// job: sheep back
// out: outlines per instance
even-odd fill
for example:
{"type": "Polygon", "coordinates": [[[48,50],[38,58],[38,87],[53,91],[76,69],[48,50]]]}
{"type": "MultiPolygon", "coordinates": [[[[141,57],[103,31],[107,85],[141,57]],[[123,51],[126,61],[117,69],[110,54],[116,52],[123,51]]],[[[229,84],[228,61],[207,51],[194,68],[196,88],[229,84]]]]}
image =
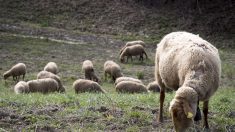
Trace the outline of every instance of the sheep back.
{"type": "Polygon", "coordinates": [[[44,70],[52,73],[57,74],[59,72],[57,64],[54,62],[51,62],[47,63],[47,64],[44,68],[44,70]]]}
{"type": "Polygon", "coordinates": [[[132,81],[137,83],[141,83],[142,85],[142,81],[138,79],[130,77],[120,77],[116,79],[114,84],[115,86],[119,83],[123,81],[132,81]]]}
{"type": "Polygon", "coordinates": [[[123,81],[119,83],[118,83],[115,88],[117,92],[126,93],[139,93],[148,92],[147,88],[143,84],[134,82],[132,81],[123,81]]]}
{"type": "Polygon", "coordinates": [[[75,91],[75,93],[91,92],[98,92],[105,93],[107,92],[103,89],[101,87],[98,83],[91,80],[81,79],[76,80],[73,84],[73,87],[75,91]]]}
{"type": "Polygon", "coordinates": [[[45,79],[40,79],[28,81],[27,83],[29,86],[29,91],[32,92],[36,92],[47,93],[52,92],[59,91],[59,86],[56,80],[55,80],[51,78],[43,78],[45,79]]]}

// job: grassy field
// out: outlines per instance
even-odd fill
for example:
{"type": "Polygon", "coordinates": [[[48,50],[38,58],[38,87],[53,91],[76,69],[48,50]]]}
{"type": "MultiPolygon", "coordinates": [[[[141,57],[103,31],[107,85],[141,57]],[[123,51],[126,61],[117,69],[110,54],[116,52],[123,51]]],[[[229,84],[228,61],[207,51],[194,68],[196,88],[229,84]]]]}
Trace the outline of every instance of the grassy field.
{"type": "MultiPolygon", "coordinates": [[[[63,83],[66,87],[66,93],[53,93],[44,95],[36,93],[17,95],[12,90],[14,83],[11,78],[5,81],[0,76],[0,131],[79,131],[172,131],[173,127],[168,111],[169,103],[174,96],[174,92],[167,93],[164,105],[164,124],[156,124],[156,119],[159,103],[159,93],[139,94],[117,94],[112,83],[103,81],[102,86],[108,93],[104,94],[85,93],[81,94],[75,94],[71,86],[73,82],[78,78],[84,78],[81,69],[82,60],[89,59],[93,61],[97,75],[103,80],[103,63],[107,60],[113,60],[119,63],[118,58],[118,54],[119,50],[122,45],[116,37],[110,39],[91,42],[84,44],[71,44],[56,42],[46,39],[17,36],[6,33],[0,33],[0,73],[2,74],[14,64],[20,62],[24,62],[27,66],[27,71],[26,80],[35,79],[38,72],[42,70],[46,63],[53,61],[58,64],[60,71],[59,75],[62,79],[63,83]]],[[[235,49],[220,49],[220,54],[222,62],[222,67],[223,73],[220,87],[216,93],[211,99],[209,106],[209,124],[213,132],[230,131],[235,131],[235,53],[235,49]]],[[[143,82],[147,85],[150,82],[154,80],[154,65],[155,45],[147,45],[147,49],[150,60],[142,63],[137,62],[125,64],[120,64],[123,70],[124,75],[135,77],[142,77],[143,82]]],[[[191,130],[199,129],[199,131],[204,131],[200,123],[191,130]]]]}

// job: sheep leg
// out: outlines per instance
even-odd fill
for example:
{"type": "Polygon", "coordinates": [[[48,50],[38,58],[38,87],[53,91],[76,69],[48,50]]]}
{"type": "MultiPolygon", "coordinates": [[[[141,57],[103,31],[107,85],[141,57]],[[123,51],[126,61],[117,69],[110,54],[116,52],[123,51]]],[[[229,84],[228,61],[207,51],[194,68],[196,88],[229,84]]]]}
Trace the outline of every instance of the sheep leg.
{"type": "Polygon", "coordinates": [[[114,83],[116,79],[114,76],[113,76],[112,77],[114,83]]]}
{"type": "Polygon", "coordinates": [[[145,51],[142,53],[144,53],[146,57],[146,61],[148,58],[147,53],[145,51]]]}
{"type": "Polygon", "coordinates": [[[209,101],[204,101],[203,104],[203,110],[204,118],[204,122],[203,126],[207,129],[209,129],[208,120],[207,121],[208,117],[208,107],[209,101]]]}
{"type": "Polygon", "coordinates": [[[162,84],[162,86],[160,86],[160,107],[158,119],[158,122],[163,122],[163,105],[165,97],[165,88],[162,84]]]}
{"type": "Polygon", "coordinates": [[[23,79],[22,77],[23,81],[25,77],[25,74],[23,74],[23,79]]]}
{"type": "Polygon", "coordinates": [[[13,77],[13,81],[17,81],[16,80],[15,76],[11,76],[13,77]]]}
{"type": "Polygon", "coordinates": [[[141,55],[141,62],[143,62],[143,55],[141,55]]]}
{"type": "Polygon", "coordinates": [[[129,56],[127,56],[127,61],[125,62],[128,62],[129,56]]]}
{"type": "Polygon", "coordinates": [[[198,121],[201,120],[201,112],[199,106],[199,100],[198,102],[197,111],[196,112],[196,116],[194,117],[194,121],[198,121]]]}
{"type": "Polygon", "coordinates": [[[107,79],[107,73],[105,71],[104,75],[105,77],[105,82],[107,79]]]}

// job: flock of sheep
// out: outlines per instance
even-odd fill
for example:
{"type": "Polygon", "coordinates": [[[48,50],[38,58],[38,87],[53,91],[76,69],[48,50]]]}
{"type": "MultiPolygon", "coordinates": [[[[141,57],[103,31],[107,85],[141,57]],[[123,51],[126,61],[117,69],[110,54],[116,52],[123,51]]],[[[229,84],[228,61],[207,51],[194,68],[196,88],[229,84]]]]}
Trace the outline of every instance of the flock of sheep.
{"type": "MultiPolygon", "coordinates": [[[[218,51],[215,47],[208,42],[197,35],[186,32],[172,32],[163,37],[163,38],[157,46],[155,60],[155,81],[151,83],[146,87],[141,80],[129,77],[124,77],[118,64],[111,60],[104,62],[104,69],[105,81],[108,75],[111,77],[114,82],[115,88],[117,92],[127,92],[131,93],[142,92],[147,92],[150,90],[160,92],[160,108],[158,116],[158,123],[163,122],[163,106],[165,95],[165,89],[168,88],[175,90],[176,92],[174,99],[170,103],[169,111],[171,115],[175,130],[181,132],[193,125],[193,122],[201,119],[201,113],[199,107],[199,101],[203,101],[203,113],[204,117],[203,119],[204,123],[203,124],[205,128],[209,129],[208,121],[207,120],[209,99],[215,92],[219,86],[221,71],[221,63],[218,51]]],[[[32,80],[27,82],[21,81],[16,84],[14,88],[15,93],[41,92],[44,93],[55,91],[61,92],[65,92],[65,89],[61,82],[60,77],[57,75],[58,71],[57,65],[53,62],[49,62],[45,67],[43,71],[39,72],[36,80],[32,80]]],[[[96,75],[91,60],[87,60],[83,62],[82,69],[85,74],[85,79],[79,79],[74,82],[73,86],[75,93],[88,92],[92,91],[106,93],[106,92],[100,85],[100,80],[96,75]]],[[[143,41],[133,41],[127,43],[120,51],[120,61],[125,63],[125,58],[126,56],[126,61],[133,56],[139,56],[139,60],[143,61],[144,55],[148,58],[144,48],[145,45],[143,41]]],[[[4,80],[10,76],[13,76],[13,80],[18,81],[21,75],[24,77],[26,73],[26,67],[24,63],[19,63],[14,66],[8,71],[4,73],[4,80]]]]}

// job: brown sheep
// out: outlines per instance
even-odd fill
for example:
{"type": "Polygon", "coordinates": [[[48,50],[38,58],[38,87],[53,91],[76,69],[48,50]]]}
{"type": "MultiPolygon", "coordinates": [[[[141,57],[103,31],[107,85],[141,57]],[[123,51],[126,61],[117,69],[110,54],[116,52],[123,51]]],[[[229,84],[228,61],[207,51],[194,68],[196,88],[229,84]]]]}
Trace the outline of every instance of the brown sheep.
{"type": "Polygon", "coordinates": [[[82,71],[86,72],[85,73],[85,79],[87,79],[92,80],[96,82],[100,82],[100,80],[96,75],[94,71],[94,68],[92,62],[89,60],[85,60],[83,63],[82,67],[82,71]]]}
{"type": "Polygon", "coordinates": [[[61,92],[65,92],[65,89],[63,85],[62,84],[61,80],[59,76],[47,71],[42,71],[37,74],[37,79],[50,78],[55,79],[57,82],[59,86],[59,91],[61,92]]]}
{"type": "Polygon", "coordinates": [[[116,63],[112,61],[108,60],[110,61],[106,61],[104,64],[104,71],[105,81],[107,77],[107,74],[109,74],[112,78],[113,81],[115,82],[115,81],[118,77],[122,77],[123,75],[121,71],[121,70],[120,66],[116,63]]]}
{"type": "Polygon", "coordinates": [[[5,81],[8,77],[12,76],[14,81],[18,82],[20,78],[21,74],[23,76],[22,79],[23,77],[23,81],[26,73],[26,65],[23,63],[19,63],[15,65],[14,65],[11,69],[7,71],[3,74],[4,79],[5,81]]]}
{"type": "Polygon", "coordinates": [[[144,57],[142,56],[145,55],[147,60],[148,57],[145,51],[143,46],[139,44],[136,45],[134,45],[126,47],[121,54],[119,58],[122,63],[126,60],[124,60],[125,55],[127,57],[127,61],[125,62],[128,62],[128,60],[131,56],[131,60],[132,60],[132,56],[136,56],[140,55],[140,56],[139,60],[143,61],[144,57]]]}
{"type": "Polygon", "coordinates": [[[147,85],[147,89],[150,91],[155,92],[160,92],[160,89],[158,84],[155,80],[154,82],[152,82],[147,85]]]}
{"type": "Polygon", "coordinates": [[[122,47],[119,53],[120,55],[126,47],[138,44],[143,45],[141,46],[145,47],[145,43],[144,42],[140,40],[135,40],[137,41],[130,41],[126,43],[124,47],[122,47]]]}
{"type": "Polygon", "coordinates": [[[60,91],[59,86],[56,80],[55,80],[51,78],[45,78],[43,79],[31,80],[27,82],[27,83],[29,87],[29,92],[40,92],[45,94],[46,93],[58,91],[58,92],[60,91]]]}

